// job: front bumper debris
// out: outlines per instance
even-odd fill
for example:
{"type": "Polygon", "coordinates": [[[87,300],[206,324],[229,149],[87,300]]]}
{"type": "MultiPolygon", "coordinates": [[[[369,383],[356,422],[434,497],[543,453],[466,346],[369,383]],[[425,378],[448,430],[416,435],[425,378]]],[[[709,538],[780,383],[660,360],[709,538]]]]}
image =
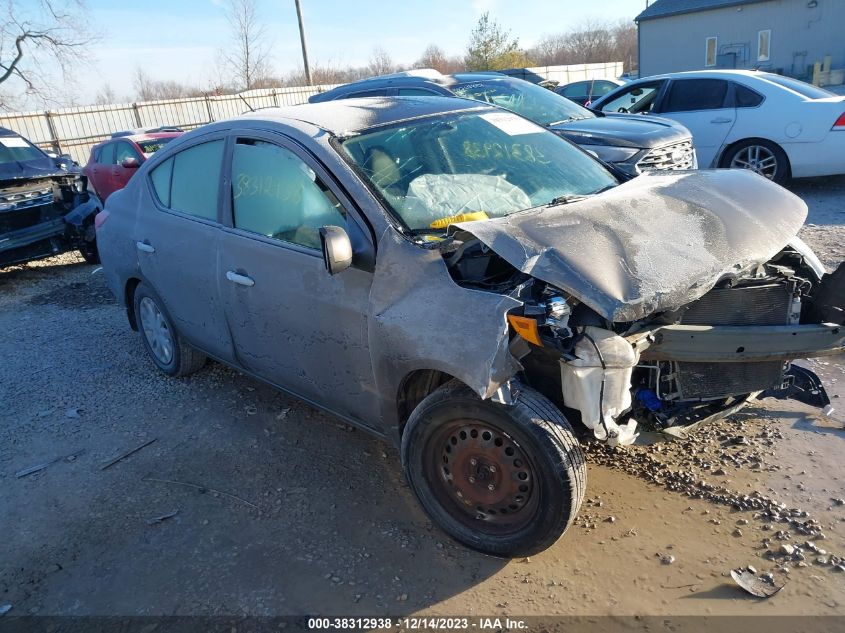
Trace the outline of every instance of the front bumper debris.
{"type": "Polygon", "coordinates": [[[818,357],[839,354],[845,350],[845,327],[830,323],[817,324],[773,326],[730,326],[668,325],[635,334],[628,340],[641,352],[642,360],[659,360],[693,362],[758,362],[818,357]]]}

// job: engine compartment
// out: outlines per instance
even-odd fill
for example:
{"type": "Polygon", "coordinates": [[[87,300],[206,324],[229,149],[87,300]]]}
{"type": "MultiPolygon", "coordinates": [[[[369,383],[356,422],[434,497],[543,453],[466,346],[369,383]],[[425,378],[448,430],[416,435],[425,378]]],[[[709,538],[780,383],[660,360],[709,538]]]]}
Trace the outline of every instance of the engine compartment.
{"type": "MultiPolygon", "coordinates": [[[[658,312],[634,322],[611,322],[577,298],[518,270],[474,237],[463,234],[443,245],[440,249],[452,279],[462,287],[507,295],[520,301],[523,307],[510,312],[512,351],[523,367],[518,379],[542,392],[572,418],[578,419],[597,439],[621,444],[630,443],[636,438],[635,428],[672,434],[734,411],[759,393],[783,398],[795,393],[797,381],[807,382],[800,372],[793,372],[790,361],[770,360],[750,362],[694,362],[648,359],[647,344],[640,349],[638,342],[646,341],[650,331],[661,326],[688,325],[741,327],[782,326],[820,323],[815,298],[823,284],[812,264],[795,248],[787,247],[766,263],[727,275],[698,299],[675,310],[658,312]]],[[[825,397],[819,383],[812,399],[814,404],[824,403],[825,397]]]]}

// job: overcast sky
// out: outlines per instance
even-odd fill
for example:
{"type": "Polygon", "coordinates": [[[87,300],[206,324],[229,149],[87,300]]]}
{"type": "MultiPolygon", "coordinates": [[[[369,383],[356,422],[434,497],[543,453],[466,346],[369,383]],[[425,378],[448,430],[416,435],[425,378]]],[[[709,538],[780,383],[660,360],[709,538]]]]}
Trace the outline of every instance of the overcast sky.
{"type": "MultiPolygon", "coordinates": [[[[430,42],[438,44],[450,54],[463,54],[470,31],[481,13],[489,10],[492,16],[519,38],[521,45],[529,47],[545,35],[564,31],[588,18],[611,19],[631,19],[645,7],[645,0],[442,0],[377,2],[373,0],[302,0],[311,63],[339,66],[366,64],[374,47],[382,46],[397,63],[412,63],[430,42]]],[[[208,87],[215,77],[215,59],[230,35],[221,0],[144,0],[140,2],[117,2],[113,0],[88,0],[92,25],[101,37],[92,50],[92,62],[77,75],[84,85],[97,91],[107,82],[119,98],[133,96],[132,77],[136,65],[154,78],[208,87]]],[[[301,66],[301,60],[294,0],[257,0],[271,39],[274,71],[282,75],[301,66]]]]}

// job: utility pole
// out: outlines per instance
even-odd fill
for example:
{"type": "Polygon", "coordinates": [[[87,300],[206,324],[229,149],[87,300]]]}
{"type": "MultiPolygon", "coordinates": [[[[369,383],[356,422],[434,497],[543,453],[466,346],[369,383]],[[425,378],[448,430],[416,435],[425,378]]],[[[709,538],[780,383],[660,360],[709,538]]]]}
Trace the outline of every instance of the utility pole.
{"type": "Polygon", "coordinates": [[[312,81],[308,59],[307,51],[306,38],[304,27],[301,7],[300,0],[294,0],[296,8],[298,20],[301,43],[304,68],[305,76],[307,85],[312,85],[312,81]]]}

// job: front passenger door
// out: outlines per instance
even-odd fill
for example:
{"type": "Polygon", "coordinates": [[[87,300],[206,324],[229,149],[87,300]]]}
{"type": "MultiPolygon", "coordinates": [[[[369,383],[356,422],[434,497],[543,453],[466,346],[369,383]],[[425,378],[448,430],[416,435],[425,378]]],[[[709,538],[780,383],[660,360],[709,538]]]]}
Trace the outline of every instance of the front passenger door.
{"type": "Polygon", "coordinates": [[[369,425],[378,419],[369,351],[367,317],[372,273],[354,266],[332,277],[326,270],[320,245],[319,227],[337,225],[360,236],[364,234],[347,198],[332,184],[320,165],[296,146],[275,137],[252,134],[233,138],[231,160],[230,227],[221,234],[219,269],[221,293],[237,360],[247,370],[305,399],[369,425]]]}

